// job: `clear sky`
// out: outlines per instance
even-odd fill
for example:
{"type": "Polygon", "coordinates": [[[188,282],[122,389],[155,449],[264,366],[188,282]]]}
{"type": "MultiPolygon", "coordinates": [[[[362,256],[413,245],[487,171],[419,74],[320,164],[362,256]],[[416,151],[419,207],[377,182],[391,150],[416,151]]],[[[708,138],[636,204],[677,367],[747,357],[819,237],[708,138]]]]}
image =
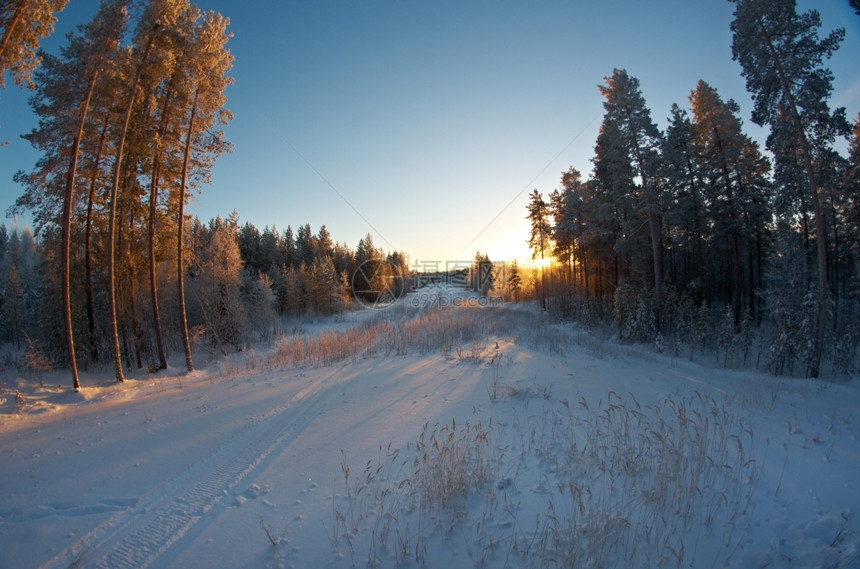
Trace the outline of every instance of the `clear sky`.
{"type": "MultiPolygon", "coordinates": [[[[730,49],[733,5],[725,0],[490,1],[486,0],[323,0],[197,0],[198,7],[219,11],[231,20],[234,86],[229,87],[227,107],[236,115],[227,132],[235,151],[218,159],[211,184],[195,199],[190,211],[205,221],[237,211],[241,222],[282,230],[309,222],[315,233],[324,223],[335,240],[354,247],[367,232],[385,251],[404,250],[415,267],[471,259],[478,250],[495,260],[529,258],[525,209],[532,188],[547,194],[559,186],[560,173],[573,165],[587,178],[604,107],[597,86],[618,67],[637,77],[656,124],[664,130],[672,102],[688,107],[687,97],[700,78],[740,104],[747,132],[763,142],[764,133],[749,121],[750,100],[730,49]]],[[[799,1],[801,11],[814,7],[821,12],[825,31],[844,26],[848,37],[829,65],[837,75],[832,106],[845,106],[852,121],[860,110],[860,19],[845,0],[799,1]]],[[[32,168],[37,156],[18,135],[36,126],[23,93],[7,78],[7,91],[0,91],[0,140],[11,144],[0,148],[0,207],[5,211],[22,191],[11,179],[15,170],[32,168]]],[[[57,23],[60,32],[89,19],[97,7],[97,0],[71,0],[57,23]]],[[[54,54],[62,36],[56,35],[43,45],[54,54]]]]}

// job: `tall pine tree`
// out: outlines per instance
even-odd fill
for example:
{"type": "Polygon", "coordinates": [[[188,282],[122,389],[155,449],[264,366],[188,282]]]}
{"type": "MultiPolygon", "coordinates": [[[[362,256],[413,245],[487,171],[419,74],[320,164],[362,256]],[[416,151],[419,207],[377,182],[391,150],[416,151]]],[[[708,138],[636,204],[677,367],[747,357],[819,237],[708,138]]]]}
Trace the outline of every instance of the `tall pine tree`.
{"type": "MultiPolygon", "coordinates": [[[[655,330],[660,333],[662,324],[662,302],[661,285],[663,277],[661,237],[661,212],[659,200],[659,149],[662,143],[662,135],[652,119],[636,78],[629,76],[625,70],[614,69],[612,76],[605,78],[606,84],[598,87],[605,99],[604,104],[605,113],[601,133],[612,134],[611,140],[604,141],[631,162],[633,175],[639,179],[639,187],[635,189],[636,210],[647,219],[653,267],[653,283],[655,296],[654,317],[655,330]]],[[[628,191],[635,190],[630,185],[628,191]]]]}
{"type": "Polygon", "coordinates": [[[844,122],[844,110],[831,111],[828,102],[832,89],[833,73],[823,65],[837,48],[844,37],[844,29],[836,29],[821,40],[817,34],[822,22],[817,10],[798,15],[795,0],[734,0],[736,7],[731,28],[733,35],[732,51],[734,59],[740,63],[748,91],[752,94],[754,105],[752,120],[759,125],[768,125],[775,131],[783,119],[787,119],[796,156],[803,168],[806,190],[811,195],[814,219],[818,273],[817,320],[808,370],[809,377],[819,376],[829,306],[826,231],[821,187],[816,173],[815,162],[825,140],[818,140],[818,149],[812,143],[816,133],[846,130],[837,123],[844,122]]]}
{"type": "Polygon", "coordinates": [[[75,189],[79,183],[77,171],[82,147],[87,145],[86,137],[92,137],[96,131],[87,128],[92,102],[98,100],[110,86],[106,80],[112,71],[112,62],[116,57],[126,23],[126,1],[103,2],[92,22],[78,27],[77,32],[69,34],[69,44],[62,48],[60,57],[44,55],[45,63],[35,74],[36,95],[31,99],[31,104],[40,119],[38,128],[25,136],[43,155],[32,174],[19,176],[18,180],[25,184],[25,193],[16,202],[16,208],[33,209],[41,226],[57,224],[61,229],[60,269],[66,341],[73,385],[76,390],[80,388],[73,329],[70,280],[72,215],[77,199],[75,189]],[[55,204],[62,203],[61,212],[56,212],[55,204]]]}
{"type": "Polygon", "coordinates": [[[541,288],[540,292],[542,309],[546,309],[546,290],[545,263],[547,256],[552,250],[551,245],[552,226],[550,222],[550,212],[549,205],[536,188],[530,195],[530,199],[527,209],[528,213],[527,218],[530,223],[530,233],[528,244],[532,252],[532,259],[540,259],[541,288]]]}

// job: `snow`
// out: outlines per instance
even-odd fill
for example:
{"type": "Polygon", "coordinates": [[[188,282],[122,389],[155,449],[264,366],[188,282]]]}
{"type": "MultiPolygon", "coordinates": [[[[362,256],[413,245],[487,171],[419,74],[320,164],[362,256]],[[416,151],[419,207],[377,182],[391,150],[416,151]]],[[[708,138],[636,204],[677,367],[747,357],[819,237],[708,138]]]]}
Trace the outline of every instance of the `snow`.
{"type": "MultiPolygon", "coordinates": [[[[471,340],[454,339],[445,349],[358,353],[327,365],[311,362],[269,370],[263,348],[232,356],[233,364],[216,360],[190,375],[177,368],[113,385],[109,378],[86,373],[80,394],[56,385],[64,376],[46,374],[44,382],[4,372],[0,411],[0,568],[130,567],[519,567],[598,566],[860,567],[858,520],[860,465],[860,390],[856,380],[778,378],[747,369],[728,370],[598,338],[571,325],[546,323],[536,309],[447,302],[446,313],[473,311],[488,333],[471,340]]],[[[361,311],[297,327],[304,336],[387,321],[407,322],[435,309],[408,296],[393,308],[361,311]]],[[[464,298],[464,292],[437,285],[436,298],[464,298]]]]}

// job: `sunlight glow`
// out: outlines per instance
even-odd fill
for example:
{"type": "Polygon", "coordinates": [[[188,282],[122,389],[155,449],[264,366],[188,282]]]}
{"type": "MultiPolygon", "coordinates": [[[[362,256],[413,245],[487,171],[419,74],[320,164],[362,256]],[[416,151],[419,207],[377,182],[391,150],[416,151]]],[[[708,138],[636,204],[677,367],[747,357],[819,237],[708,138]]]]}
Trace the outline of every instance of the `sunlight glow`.
{"type": "Polygon", "coordinates": [[[541,270],[546,269],[551,267],[554,261],[551,256],[547,256],[542,259],[539,258],[530,260],[529,266],[541,270]]]}

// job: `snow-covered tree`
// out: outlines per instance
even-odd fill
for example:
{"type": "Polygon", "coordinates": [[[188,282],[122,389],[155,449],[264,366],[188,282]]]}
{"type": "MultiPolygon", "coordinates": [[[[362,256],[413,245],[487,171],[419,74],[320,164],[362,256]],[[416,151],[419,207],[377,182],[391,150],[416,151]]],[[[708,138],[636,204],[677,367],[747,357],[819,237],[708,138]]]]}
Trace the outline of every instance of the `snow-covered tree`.
{"type": "Polygon", "coordinates": [[[225,45],[231,36],[226,30],[228,20],[220,14],[211,11],[201,14],[194,8],[191,15],[186,21],[191,23],[191,36],[188,40],[188,47],[183,53],[183,85],[187,94],[186,104],[183,114],[185,121],[181,171],[178,186],[173,193],[177,211],[177,288],[180,305],[179,314],[187,370],[191,371],[193,366],[186,312],[184,284],[185,263],[184,258],[185,241],[184,237],[185,217],[184,209],[189,189],[197,188],[208,180],[216,158],[232,148],[226,140],[222,128],[233,116],[224,106],[226,102],[225,89],[233,80],[226,75],[232,67],[233,57],[225,45]]]}
{"type": "Polygon", "coordinates": [[[667,193],[666,208],[663,215],[667,232],[667,240],[669,247],[670,279],[675,285],[677,290],[689,291],[699,295],[703,293],[707,265],[705,259],[705,234],[706,226],[702,176],[693,141],[693,126],[687,112],[676,104],[670,108],[669,125],[666,130],[662,151],[662,173],[667,193]]]}
{"type": "Polygon", "coordinates": [[[848,222],[849,229],[848,234],[852,240],[851,244],[855,257],[856,268],[860,269],[860,112],[854,122],[853,134],[849,146],[849,162],[845,172],[844,181],[845,194],[847,199],[845,215],[848,222]]]}
{"type": "Polygon", "coordinates": [[[818,267],[817,323],[813,337],[813,353],[809,363],[809,375],[816,378],[819,374],[829,306],[826,232],[821,185],[816,175],[815,161],[834,136],[844,131],[844,109],[830,110],[828,103],[832,90],[833,73],[823,65],[838,47],[844,37],[844,29],[836,29],[823,38],[819,38],[820,16],[815,9],[799,15],[795,0],[733,0],[736,6],[731,29],[733,33],[732,51],[734,59],[740,63],[748,91],[752,94],[754,106],[751,119],[758,125],[770,125],[773,132],[784,119],[788,123],[795,152],[791,154],[802,165],[806,190],[812,199],[818,267]]]}
{"type": "MultiPolygon", "coordinates": [[[[529,247],[532,251],[532,260],[539,259],[542,267],[551,251],[551,244],[552,226],[550,220],[550,214],[549,205],[538,190],[534,189],[530,195],[530,199],[527,208],[528,213],[527,218],[530,224],[530,233],[528,243],[529,247]]],[[[541,307],[546,309],[546,279],[542,270],[541,277],[541,307]]]]}
{"type": "Polygon", "coordinates": [[[469,274],[470,287],[473,291],[477,292],[485,297],[490,291],[495,289],[495,281],[494,266],[487,253],[483,254],[478,251],[470,268],[470,276],[469,274]]]}
{"type": "Polygon", "coordinates": [[[742,120],[737,116],[739,109],[735,101],[724,102],[714,88],[700,80],[690,96],[693,115],[692,134],[699,175],[702,179],[702,189],[707,197],[711,231],[710,239],[714,247],[728,247],[718,257],[724,273],[728,275],[729,302],[733,305],[736,325],[740,325],[744,300],[752,313],[756,307],[755,285],[761,282],[762,253],[766,229],[772,222],[769,206],[771,200],[770,163],[759,151],[758,144],[742,132],[742,120]]]}
{"type": "Polygon", "coordinates": [[[635,191],[636,211],[646,218],[649,232],[653,270],[653,283],[655,296],[654,311],[654,323],[657,333],[661,331],[661,286],[663,277],[661,239],[661,213],[659,199],[659,150],[662,144],[662,135],[653,121],[640,89],[638,79],[627,74],[625,70],[615,69],[611,77],[605,77],[605,85],[598,86],[605,99],[604,104],[605,112],[601,134],[606,137],[605,144],[612,147],[631,164],[633,177],[638,179],[638,186],[628,185],[627,192],[635,191]]]}
{"type": "Polygon", "coordinates": [[[334,312],[334,308],[332,298],[336,291],[337,276],[331,263],[330,258],[326,257],[321,258],[315,257],[308,271],[307,287],[309,303],[313,311],[325,314],[330,314],[334,312]]]}
{"type": "Polygon", "coordinates": [[[34,89],[31,79],[33,71],[39,66],[40,58],[37,52],[40,40],[52,34],[57,19],[55,14],[63,10],[69,0],[8,0],[0,4],[0,53],[0,87],[5,88],[4,77],[7,71],[11,71],[15,83],[21,87],[25,85],[34,89]]]}
{"type": "Polygon", "coordinates": [[[198,239],[202,240],[196,255],[195,274],[193,293],[197,308],[213,344],[219,348],[223,354],[227,354],[227,344],[240,347],[242,335],[247,328],[248,321],[241,295],[242,279],[242,261],[237,239],[238,228],[234,217],[224,220],[216,218],[211,222],[208,231],[199,233],[198,239]]]}
{"type": "Polygon", "coordinates": [[[514,301],[519,302],[521,296],[522,284],[522,278],[519,264],[515,258],[508,267],[507,272],[507,279],[506,283],[508,292],[514,301]]]}
{"type": "Polygon", "coordinates": [[[61,249],[59,258],[64,317],[64,325],[73,385],[76,390],[80,389],[72,317],[70,272],[71,268],[71,235],[74,209],[77,202],[78,166],[82,148],[95,146],[91,139],[97,135],[90,114],[91,107],[104,112],[105,90],[114,87],[109,79],[126,24],[126,1],[103,2],[91,23],[79,26],[76,32],[69,35],[69,44],[62,48],[60,57],[44,55],[45,63],[35,74],[35,82],[30,81],[37,94],[30,101],[39,119],[39,127],[25,136],[43,154],[35,171],[28,175],[19,174],[17,179],[25,184],[27,190],[16,202],[16,209],[33,209],[40,226],[57,224],[61,229],[61,249]]]}
{"type": "Polygon", "coordinates": [[[256,333],[262,341],[267,341],[271,340],[276,330],[278,318],[277,311],[277,300],[273,288],[273,282],[266,272],[259,272],[255,274],[246,269],[244,273],[243,297],[244,307],[248,322],[252,324],[252,332],[256,333]]]}
{"type": "Polygon", "coordinates": [[[285,264],[279,269],[276,287],[277,289],[277,303],[279,312],[285,314],[294,315],[299,314],[305,310],[305,296],[304,291],[305,285],[303,276],[306,271],[297,269],[291,265],[285,264]]]}

